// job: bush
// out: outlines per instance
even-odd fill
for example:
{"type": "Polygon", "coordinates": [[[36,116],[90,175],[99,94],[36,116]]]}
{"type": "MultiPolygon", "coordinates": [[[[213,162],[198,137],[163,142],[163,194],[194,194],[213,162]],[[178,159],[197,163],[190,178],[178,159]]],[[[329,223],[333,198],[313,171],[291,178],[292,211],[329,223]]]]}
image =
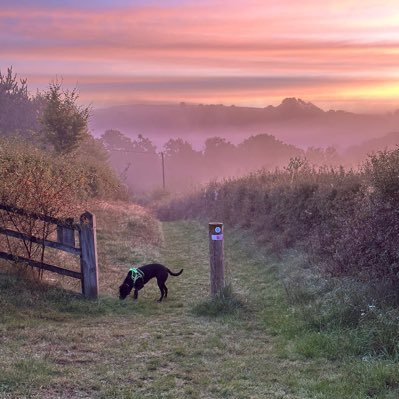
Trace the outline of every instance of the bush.
{"type": "MultiPolygon", "coordinates": [[[[0,182],[0,204],[21,208],[28,212],[42,214],[52,217],[63,218],[76,216],[82,209],[86,181],[80,170],[63,159],[54,158],[46,153],[15,140],[8,141],[2,140],[0,144],[0,174],[2,178],[0,182]]],[[[39,220],[30,219],[23,215],[19,215],[12,212],[0,210],[0,225],[4,228],[9,228],[25,234],[43,239],[47,239],[55,230],[55,225],[39,220]]],[[[7,237],[2,242],[1,247],[11,254],[23,256],[32,259],[43,261],[44,253],[44,245],[32,243],[28,240],[17,240],[7,237]]]]}
{"type": "MultiPolygon", "coordinates": [[[[119,189],[117,179],[110,173],[110,169],[103,165],[96,165],[89,158],[86,163],[80,162],[78,156],[55,156],[16,139],[2,139],[0,143],[0,174],[2,178],[0,182],[0,204],[23,209],[27,212],[41,214],[57,218],[67,218],[79,216],[87,206],[87,202],[93,198],[105,198],[116,196],[119,189]]],[[[56,225],[39,220],[35,220],[6,210],[0,210],[0,227],[5,228],[10,228],[24,234],[42,239],[48,239],[56,231],[56,225]]],[[[45,247],[41,244],[33,243],[26,239],[18,240],[7,236],[0,244],[0,249],[9,253],[44,262],[44,255],[45,247]]]]}

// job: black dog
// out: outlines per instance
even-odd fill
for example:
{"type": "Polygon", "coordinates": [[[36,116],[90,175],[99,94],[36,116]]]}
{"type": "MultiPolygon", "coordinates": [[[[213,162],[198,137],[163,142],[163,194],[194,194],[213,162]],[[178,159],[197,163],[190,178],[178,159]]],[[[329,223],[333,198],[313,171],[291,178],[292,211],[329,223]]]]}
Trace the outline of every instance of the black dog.
{"type": "Polygon", "coordinates": [[[157,283],[161,293],[161,296],[158,302],[161,302],[164,297],[167,298],[168,290],[165,284],[169,274],[173,276],[179,276],[183,272],[183,268],[177,273],[171,272],[168,268],[161,264],[155,263],[151,264],[148,264],[136,269],[130,269],[123,283],[119,288],[120,295],[120,299],[125,299],[130,293],[134,287],[134,299],[136,300],[138,297],[138,291],[143,288],[146,283],[151,279],[155,277],[157,279],[157,283]]]}

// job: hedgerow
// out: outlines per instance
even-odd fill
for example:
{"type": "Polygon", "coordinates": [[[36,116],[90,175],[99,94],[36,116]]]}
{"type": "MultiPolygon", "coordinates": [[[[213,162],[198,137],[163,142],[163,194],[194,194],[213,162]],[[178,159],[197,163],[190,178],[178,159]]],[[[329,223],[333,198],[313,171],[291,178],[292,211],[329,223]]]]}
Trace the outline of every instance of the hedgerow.
{"type": "Polygon", "coordinates": [[[366,328],[374,319],[376,328],[369,347],[379,353],[384,351],[398,355],[399,351],[396,342],[399,338],[399,320],[391,317],[399,301],[399,149],[374,154],[356,170],[347,170],[343,168],[313,167],[303,160],[293,159],[287,167],[273,172],[261,171],[246,177],[211,183],[197,192],[185,197],[175,199],[159,207],[158,214],[161,219],[199,218],[204,220],[224,222],[228,226],[244,228],[253,232],[258,242],[269,250],[282,254],[285,250],[298,249],[308,256],[306,274],[303,268],[284,285],[291,287],[287,291],[296,304],[306,311],[309,326],[327,329],[325,320],[329,320],[328,329],[334,326],[366,328]],[[381,330],[385,324],[389,325],[389,340],[379,345],[381,330]],[[319,292],[317,298],[306,294],[306,301],[295,301],[295,298],[303,297],[303,292],[319,292]],[[380,315],[378,319],[370,317],[371,313],[380,315]],[[390,319],[389,323],[380,321],[390,319]]]}

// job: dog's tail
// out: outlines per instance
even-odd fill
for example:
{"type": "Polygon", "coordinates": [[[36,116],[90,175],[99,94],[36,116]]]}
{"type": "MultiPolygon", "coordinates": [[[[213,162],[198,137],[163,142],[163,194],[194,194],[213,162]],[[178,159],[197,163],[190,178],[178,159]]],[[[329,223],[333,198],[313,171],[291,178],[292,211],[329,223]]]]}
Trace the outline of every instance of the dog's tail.
{"type": "Polygon", "coordinates": [[[177,273],[172,272],[171,270],[167,269],[168,273],[173,276],[178,276],[182,274],[183,270],[184,269],[182,269],[177,273]]]}

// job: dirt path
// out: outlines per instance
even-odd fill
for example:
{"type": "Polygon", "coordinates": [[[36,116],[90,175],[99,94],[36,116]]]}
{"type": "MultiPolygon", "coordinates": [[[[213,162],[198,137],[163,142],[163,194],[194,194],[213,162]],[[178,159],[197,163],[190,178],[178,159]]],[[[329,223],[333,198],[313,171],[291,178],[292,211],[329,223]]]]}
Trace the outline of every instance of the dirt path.
{"type": "MultiPolygon", "coordinates": [[[[158,309],[156,318],[148,319],[146,314],[145,326],[141,326],[143,333],[160,339],[152,339],[152,351],[147,353],[144,362],[148,365],[142,368],[141,376],[158,382],[160,389],[155,391],[153,384],[144,384],[141,397],[159,395],[172,398],[309,398],[310,394],[305,394],[296,386],[304,370],[308,367],[324,369],[324,364],[308,364],[279,357],[274,338],[267,331],[261,318],[270,297],[276,291],[268,289],[276,282],[266,273],[265,259],[253,252],[253,248],[248,248],[248,242],[242,243],[239,237],[227,236],[226,247],[226,259],[227,277],[233,288],[245,302],[245,308],[240,313],[216,318],[194,316],[192,310],[194,305],[206,300],[209,294],[209,276],[208,243],[206,227],[193,222],[163,223],[165,245],[160,256],[167,265],[176,270],[183,266],[185,270],[181,278],[169,279],[170,297],[164,307],[158,309]]],[[[147,292],[148,299],[155,294],[147,292]]]]}

